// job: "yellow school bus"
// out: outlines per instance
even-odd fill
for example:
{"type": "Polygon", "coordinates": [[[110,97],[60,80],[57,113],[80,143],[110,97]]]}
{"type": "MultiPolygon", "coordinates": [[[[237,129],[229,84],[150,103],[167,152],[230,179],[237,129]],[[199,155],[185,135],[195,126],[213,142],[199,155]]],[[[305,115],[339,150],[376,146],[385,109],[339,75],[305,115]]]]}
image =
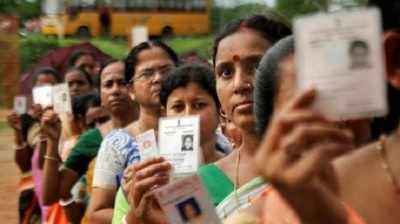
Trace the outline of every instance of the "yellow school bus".
{"type": "Polygon", "coordinates": [[[209,32],[209,16],[211,5],[211,0],[113,0],[106,4],[97,4],[95,0],[71,0],[67,1],[57,0],[44,0],[43,10],[45,15],[41,18],[42,26],[42,33],[46,35],[70,35],[97,36],[103,33],[107,33],[113,36],[125,36],[129,34],[134,26],[139,25],[147,27],[149,35],[172,35],[170,34],[182,35],[205,34],[209,32]]]}

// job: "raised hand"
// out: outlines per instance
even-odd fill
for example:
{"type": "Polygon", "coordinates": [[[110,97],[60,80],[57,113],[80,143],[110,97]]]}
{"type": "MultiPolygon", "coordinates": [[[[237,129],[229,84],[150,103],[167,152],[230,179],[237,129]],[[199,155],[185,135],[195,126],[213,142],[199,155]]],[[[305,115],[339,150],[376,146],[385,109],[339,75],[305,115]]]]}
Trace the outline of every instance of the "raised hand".
{"type": "Polygon", "coordinates": [[[14,129],[16,131],[21,131],[22,127],[21,124],[21,120],[18,114],[14,111],[12,112],[7,116],[7,120],[10,127],[14,129]]]}
{"type": "MultiPolygon", "coordinates": [[[[297,96],[287,103],[281,110],[277,111],[271,121],[270,125],[255,157],[257,165],[261,173],[286,199],[293,208],[299,213],[300,217],[305,217],[306,221],[319,215],[312,214],[312,210],[319,205],[321,206],[319,210],[333,211],[338,211],[343,210],[340,203],[328,183],[323,181],[334,177],[327,177],[330,162],[335,158],[349,151],[353,148],[352,142],[352,134],[348,131],[341,130],[332,122],[330,122],[311,108],[317,93],[313,90],[309,90],[297,96]],[[324,175],[323,179],[320,175],[324,175]]],[[[333,217],[337,214],[329,214],[324,218],[333,217]]]]}
{"type": "Polygon", "coordinates": [[[41,121],[41,133],[50,140],[54,142],[54,143],[58,143],[60,137],[61,131],[61,122],[58,116],[53,110],[49,109],[42,114],[41,121]]]}
{"type": "Polygon", "coordinates": [[[164,214],[161,209],[154,197],[151,191],[163,185],[168,184],[169,180],[169,172],[172,166],[163,158],[154,158],[139,163],[134,165],[130,168],[131,176],[132,180],[127,180],[126,182],[130,181],[129,200],[132,210],[136,218],[139,219],[145,223],[165,223],[165,218],[164,214]]]}

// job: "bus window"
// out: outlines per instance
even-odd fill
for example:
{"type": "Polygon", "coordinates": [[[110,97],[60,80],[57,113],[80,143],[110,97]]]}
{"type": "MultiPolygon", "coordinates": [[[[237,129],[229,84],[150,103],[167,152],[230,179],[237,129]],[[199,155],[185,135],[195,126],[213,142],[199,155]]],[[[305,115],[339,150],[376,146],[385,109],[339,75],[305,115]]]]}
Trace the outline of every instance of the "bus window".
{"type": "Polygon", "coordinates": [[[126,0],[112,0],[111,4],[112,8],[117,9],[123,10],[124,9],[127,7],[126,2],[126,0]]]}

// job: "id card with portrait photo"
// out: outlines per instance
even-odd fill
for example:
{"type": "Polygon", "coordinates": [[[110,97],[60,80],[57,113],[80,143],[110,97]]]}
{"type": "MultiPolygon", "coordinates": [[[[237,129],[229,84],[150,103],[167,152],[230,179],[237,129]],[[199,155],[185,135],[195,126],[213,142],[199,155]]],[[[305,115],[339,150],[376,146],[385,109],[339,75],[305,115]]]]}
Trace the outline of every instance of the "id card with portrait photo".
{"type": "Polygon", "coordinates": [[[154,129],[152,129],[140,134],[135,137],[138,144],[138,145],[141,161],[158,156],[158,149],[154,129]]]}
{"type": "Polygon", "coordinates": [[[173,178],[177,178],[190,175],[196,172],[200,164],[199,148],[200,134],[200,120],[199,116],[186,116],[188,117],[161,118],[159,122],[159,151],[160,155],[170,162],[172,165],[173,178]]]}
{"type": "Polygon", "coordinates": [[[25,96],[16,96],[14,99],[14,111],[19,115],[27,113],[27,97],[25,96]]]}
{"type": "Polygon", "coordinates": [[[44,108],[50,106],[52,106],[52,90],[53,90],[52,86],[48,85],[44,86],[36,87],[34,87],[32,91],[33,101],[34,104],[38,104],[42,106],[44,108]]]}
{"type": "Polygon", "coordinates": [[[196,175],[193,175],[179,180],[155,190],[154,194],[165,214],[167,215],[168,223],[175,224],[217,224],[221,223],[217,215],[214,207],[208,194],[203,186],[200,178],[196,175]]]}
{"type": "Polygon", "coordinates": [[[382,41],[381,18],[380,11],[375,8],[363,8],[326,14],[319,14],[298,18],[294,23],[295,42],[296,48],[295,54],[297,74],[297,83],[300,91],[313,86],[318,90],[318,96],[315,107],[326,116],[333,120],[359,119],[385,115],[387,111],[384,57],[382,41]]]}
{"type": "Polygon", "coordinates": [[[53,107],[55,112],[60,114],[63,113],[72,113],[71,97],[70,96],[68,84],[64,83],[66,84],[61,84],[53,86],[53,94],[52,98],[53,102],[53,107]]]}

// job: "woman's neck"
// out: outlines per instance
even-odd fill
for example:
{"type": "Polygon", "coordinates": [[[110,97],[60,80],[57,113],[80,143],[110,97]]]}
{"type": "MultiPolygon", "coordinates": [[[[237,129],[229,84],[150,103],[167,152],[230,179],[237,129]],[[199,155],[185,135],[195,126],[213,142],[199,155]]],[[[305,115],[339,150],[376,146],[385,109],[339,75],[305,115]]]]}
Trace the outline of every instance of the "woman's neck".
{"type": "Polygon", "coordinates": [[[111,114],[111,121],[112,129],[117,128],[123,128],[127,126],[129,124],[133,122],[136,116],[135,113],[133,106],[131,106],[122,114],[111,114]]]}
{"type": "Polygon", "coordinates": [[[241,154],[244,156],[253,157],[257,150],[258,146],[260,140],[258,136],[255,132],[250,132],[243,130],[241,131],[242,135],[242,143],[240,147],[239,146],[239,150],[241,150],[241,154]]]}
{"type": "Polygon", "coordinates": [[[159,119],[162,115],[161,107],[160,109],[148,108],[140,107],[140,112],[139,116],[138,123],[137,123],[139,131],[142,132],[146,131],[150,129],[158,130],[158,125],[159,119]]]}
{"type": "Polygon", "coordinates": [[[222,157],[223,156],[219,154],[216,147],[216,137],[214,134],[213,136],[210,140],[206,142],[201,145],[201,148],[203,155],[204,164],[207,164],[212,163],[216,161],[222,157]]]}

